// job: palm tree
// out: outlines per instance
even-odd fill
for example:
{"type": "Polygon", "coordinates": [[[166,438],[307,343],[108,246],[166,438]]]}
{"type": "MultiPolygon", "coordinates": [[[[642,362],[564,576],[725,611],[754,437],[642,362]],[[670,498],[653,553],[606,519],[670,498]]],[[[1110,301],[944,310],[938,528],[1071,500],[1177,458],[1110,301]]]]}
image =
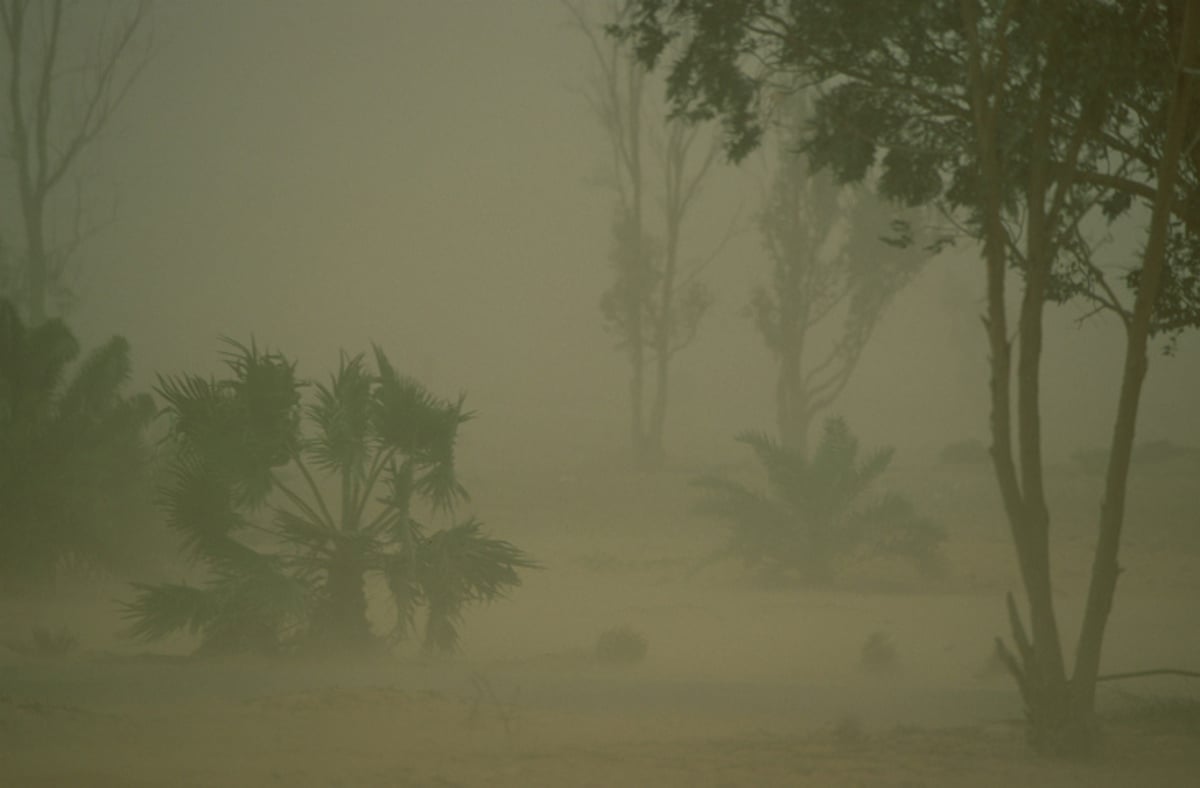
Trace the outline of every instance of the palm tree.
{"type": "Polygon", "coordinates": [[[773,575],[795,574],[806,581],[817,585],[831,583],[836,566],[853,558],[873,555],[894,556],[913,561],[922,572],[935,573],[941,566],[940,544],[946,536],[939,526],[918,515],[909,499],[895,493],[871,496],[870,489],[891,462],[892,449],[876,450],[860,461],[858,442],[843,419],[833,418],[826,420],[821,440],[811,460],[762,433],[746,432],[736,438],[751,447],[767,474],[767,492],[757,491],[724,477],[706,476],[694,482],[707,492],[698,509],[730,522],[730,538],[719,555],[738,558],[773,575]]]}
{"type": "Polygon", "coordinates": [[[227,340],[230,376],[220,381],[193,375],[160,378],[157,390],[165,402],[178,455],[163,497],[169,521],[208,576],[203,586],[140,584],[127,612],[133,635],[150,640],[184,628],[200,633],[208,650],[270,650],[301,643],[362,650],[377,641],[367,619],[366,579],[373,574],[385,580],[396,609],[395,636],[409,632],[417,610],[425,608],[424,647],[441,653],[456,648],[461,611],[468,603],[499,598],[520,582],[518,570],[536,565],[509,542],[487,537],[473,518],[435,531],[417,519],[414,507],[423,502],[433,514],[448,515],[467,494],[455,475],[454,448],[459,426],[470,418],[462,403],[437,399],[415,381],[398,375],[380,348],[373,348],[374,372],[363,355],[342,356],[338,371],[325,383],[311,383],[313,396],[305,405],[293,363],[280,354],[227,340]]]}
{"type": "Polygon", "coordinates": [[[12,302],[0,300],[0,525],[0,577],[10,592],[52,584],[59,561],[67,556],[112,566],[120,562],[124,548],[119,537],[138,516],[139,503],[150,500],[144,474],[149,457],[142,436],[153,415],[153,403],[148,395],[124,396],[121,391],[130,375],[129,344],[117,336],[87,355],[67,376],[80,353],[79,343],[64,322],[54,318],[35,327],[26,326],[12,302]]]}

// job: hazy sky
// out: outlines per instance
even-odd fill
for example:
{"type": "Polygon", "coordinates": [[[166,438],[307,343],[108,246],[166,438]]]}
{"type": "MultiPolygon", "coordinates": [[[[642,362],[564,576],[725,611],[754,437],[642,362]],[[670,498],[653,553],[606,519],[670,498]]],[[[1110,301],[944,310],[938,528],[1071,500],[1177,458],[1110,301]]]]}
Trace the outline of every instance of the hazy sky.
{"type": "MultiPolygon", "coordinates": [[[[140,384],[155,373],[213,367],[220,335],[257,339],[299,358],[305,374],[323,374],[335,364],[338,349],[362,350],[374,339],[397,361],[447,394],[466,388],[481,417],[475,429],[496,449],[540,429],[538,441],[576,433],[583,453],[591,437],[624,435],[625,367],[601,327],[598,299],[605,286],[611,198],[592,178],[605,161],[603,138],[578,91],[585,83],[590,54],[557,0],[209,0],[161,2],[156,18],[157,52],[92,165],[98,189],[119,197],[118,221],[82,252],[76,322],[90,338],[122,332],[132,340],[140,384]]],[[[978,319],[983,272],[973,249],[938,262],[895,304],[841,408],[871,443],[936,446],[948,439],[986,435],[986,350],[978,319]]],[[[766,274],[759,244],[752,232],[733,241],[711,268],[719,302],[694,348],[681,356],[669,445],[722,445],[738,428],[771,426],[771,366],[743,311],[750,285],[766,274]]],[[[1055,319],[1067,328],[1048,342],[1047,404],[1051,438],[1066,449],[1107,440],[1121,348],[1112,326],[1073,327],[1069,311],[1055,319]]],[[[1200,400],[1196,342],[1186,342],[1178,359],[1154,362],[1141,421],[1143,437],[1200,438],[1188,405],[1200,400]]],[[[703,254],[738,208],[751,215],[757,186],[748,173],[719,172],[705,197],[690,254],[703,254]]]]}

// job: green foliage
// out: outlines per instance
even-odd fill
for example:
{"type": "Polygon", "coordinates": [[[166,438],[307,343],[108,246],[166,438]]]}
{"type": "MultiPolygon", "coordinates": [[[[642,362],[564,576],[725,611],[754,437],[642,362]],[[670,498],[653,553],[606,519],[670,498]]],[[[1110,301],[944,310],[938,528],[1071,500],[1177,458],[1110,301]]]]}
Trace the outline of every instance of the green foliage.
{"type": "MultiPolygon", "coordinates": [[[[1166,129],[1166,107],[1175,82],[1182,10],[1170,4],[1070,2],[1013,4],[915,0],[635,0],[624,22],[609,31],[630,43],[646,65],[666,61],[668,94],[676,116],[721,120],[728,157],[739,161],[760,145],[780,98],[796,85],[818,85],[820,94],[802,146],[814,171],[829,170],[839,182],[860,182],[877,173],[880,193],[907,205],[937,204],[971,239],[984,239],[983,206],[993,197],[1003,205],[1005,242],[1018,269],[1030,264],[1024,257],[1049,251],[1056,257],[1046,297],[1056,303],[1079,297],[1110,309],[1115,279],[1136,291],[1141,269],[1106,272],[1091,262],[1096,241],[1079,230],[1083,218],[1114,222],[1152,204],[1166,129]],[[1029,202],[1043,197],[1026,193],[1034,183],[1058,188],[1044,249],[1026,250],[1029,202]],[[980,134],[995,136],[999,180],[981,181],[980,134]],[[970,95],[974,54],[996,110],[992,116],[970,95]]],[[[1153,323],[1154,332],[1171,338],[1200,323],[1200,156],[1186,154],[1178,173],[1165,270],[1153,323]]],[[[1196,120],[1190,120],[1189,140],[1196,134],[1196,120]]]]}
{"type": "Polygon", "coordinates": [[[372,574],[387,582],[396,611],[395,635],[407,634],[419,609],[425,608],[424,642],[429,651],[450,652],[456,647],[461,614],[466,604],[497,599],[521,582],[517,570],[535,565],[512,544],[485,536],[474,519],[436,530],[415,518],[414,508],[423,503],[435,514],[452,514],[455,502],[467,497],[454,471],[454,447],[459,426],[470,418],[461,401],[443,401],[396,372],[380,348],[373,348],[374,371],[364,355],[344,356],[329,381],[306,384],[296,379],[294,363],[282,355],[227,340],[227,377],[218,380],[189,375],[160,378],[158,391],[165,404],[178,454],[162,496],[168,522],[208,574],[203,586],[139,584],[127,611],[132,636],[152,640],[180,630],[201,634],[204,650],[272,652],[296,644],[367,648],[375,639],[366,616],[365,580],[372,574]],[[313,395],[305,402],[301,392],[307,384],[313,395]]]}
{"type": "Polygon", "coordinates": [[[125,396],[121,392],[130,374],[129,343],[117,336],[83,358],[68,375],[81,350],[76,338],[63,322],[54,319],[35,327],[25,326],[12,302],[0,300],[0,512],[0,577],[12,590],[51,583],[58,562],[69,556],[116,569],[128,559],[129,548],[123,538],[149,498],[145,474],[149,457],[142,436],[153,415],[153,404],[148,395],[125,396]]]}
{"type": "Polygon", "coordinates": [[[941,567],[940,543],[946,538],[941,528],[919,515],[908,499],[896,493],[870,496],[871,488],[890,463],[892,449],[881,449],[861,458],[857,441],[842,418],[827,419],[823,435],[811,460],[760,433],[744,433],[737,439],[752,448],[767,475],[767,489],[761,492],[721,477],[702,477],[694,483],[708,493],[699,510],[730,522],[730,537],[722,553],[775,575],[793,574],[810,583],[823,584],[831,582],[838,565],[852,559],[873,556],[897,557],[911,562],[924,573],[936,573],[941,567]]]}

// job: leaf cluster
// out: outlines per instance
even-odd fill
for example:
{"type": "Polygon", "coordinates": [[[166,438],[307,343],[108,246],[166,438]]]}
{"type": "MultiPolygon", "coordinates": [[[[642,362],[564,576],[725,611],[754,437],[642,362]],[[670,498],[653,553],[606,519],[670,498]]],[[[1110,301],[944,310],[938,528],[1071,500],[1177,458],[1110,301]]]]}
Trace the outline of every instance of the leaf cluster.
{"type": "MultiPolygon", "coordinates": [[[[1045,298],[1058,302],[1079,298],[1126,316],[1114,282],[1092,260],[1096,244],[1081,228],[1132,218],[1154,200],[1179,41],[1181,12],[1177,4],[1071,2],[1051,3],[961,3],[956,0],[867,0],[850,4],[836,0],[637,0],[625,23],[610,32],[631,42],[644,63],[654,65],[677,45],[685,52],[666,65],[672,111],[683,118],[721,118],[726,131],[726,153],[736,161],[760,145],[765,127],[782,98],[810,85],[820,92],[803,147],[814,171],[828,170],[840,182],[860,182],[878,172],[879,192],[906,205],[935,205],[969,238],[984,240],[983,212],[986,200],[999,199],[1011,264],[1023,273],[1033,258],[1053,260],[1045,298]],[[982,180],[980,134],[995,140],[996,176],[982,180]]],[[[1200,147],[1192,145],[1177,176],[1167,268],[1171,269],[1153,328],[1166,335],[1200,324],[1194,280],[1194,238],[1200,225],[1200,147]]],[[[1189,120],[1189,140],[1200,131],[1199,116],[1189,120]]],[[[1136,291],[1139,278],[1126,274],[1124,284],[1136,291]]]]}
{"type": "Polygon", "coordinates": [[[941,528],[919,515],[907,497],[894,493],[872,496],[870,491],[891,462],[893,451],[887,447],[861,456],[858,441],[843,419],[826,419],[820,443],[811,460],[762,433],[746,432],[737,437],[752,450],[766,474],[766,488],[760,491],[723,477],[707,476],[694,481],[705,493],[698,510],[727,521],[731,532],[722,554],[773,574],[793,574],[817,584],[830,583],[838,566],[850,560],[872,556],[895,557],[911,561],[922,571],[935,571],[940,565],[940,543],[946,538],[941,528]]]}

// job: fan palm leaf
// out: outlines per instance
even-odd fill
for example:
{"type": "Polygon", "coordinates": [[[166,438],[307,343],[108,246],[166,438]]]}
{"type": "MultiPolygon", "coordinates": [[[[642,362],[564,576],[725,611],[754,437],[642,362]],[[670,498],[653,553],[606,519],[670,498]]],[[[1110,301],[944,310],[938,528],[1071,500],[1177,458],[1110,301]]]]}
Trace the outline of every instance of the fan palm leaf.
{"type": "Polygon", "coordinates": [[[317,468],[330,473],[346,473],[357,478],[363,477],[366,462],[373,447],[371,437],[372,397],[372,378],[366,370],[361,355],[348,358],[343,354],[338,371],[330,380],[329,384],[315,384],[315,402],[307,408],[308,416],[316,428],[316,435],[305,442],[305,452],[317,468]]]}

